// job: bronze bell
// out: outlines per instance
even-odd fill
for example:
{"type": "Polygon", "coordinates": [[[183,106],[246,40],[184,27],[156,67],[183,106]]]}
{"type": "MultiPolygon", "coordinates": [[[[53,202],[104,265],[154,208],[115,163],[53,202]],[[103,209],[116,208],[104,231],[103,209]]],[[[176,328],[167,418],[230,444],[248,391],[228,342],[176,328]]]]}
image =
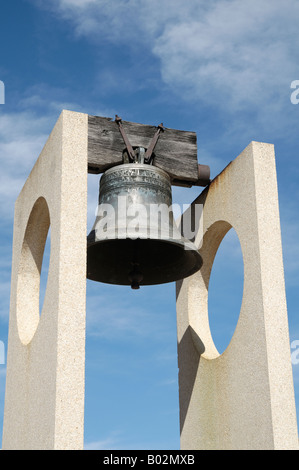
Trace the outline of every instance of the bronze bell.
{"type": "Polygon", "coordinates": [[[87,239],[87,279],[111,284],[124,285],[130,285],[134,290],[143,285],[152,285],[176,281],[192,275],[202,267],[202,259],[194,244],[182,236],[175,223],[171,209],[172,202],[171,181],[169,175],[159,168],[143,163],[129,163],[110,168],[102,176],[100,181],[99,202],[97,216],[93,227],[87,239]]]}

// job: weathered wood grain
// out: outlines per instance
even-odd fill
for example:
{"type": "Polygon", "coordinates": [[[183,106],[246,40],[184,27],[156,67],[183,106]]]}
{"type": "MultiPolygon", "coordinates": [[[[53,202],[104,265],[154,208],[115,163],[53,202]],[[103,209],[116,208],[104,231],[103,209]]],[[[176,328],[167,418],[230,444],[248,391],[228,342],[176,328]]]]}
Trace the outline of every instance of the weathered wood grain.
{"type": "MultiPolygon", "coordinates": [[[[165,131],[160,134],[159,139],[154,150],[154,165],[166,171],[171,176],[172,180],[180,184],[181,181],[194,184],[198,183],[199,179],[197,156],[197,137],[195,132],[177,130],[165,128],[165,131]]],[[[101,173],[111,167],[122,163],[125,145],[117,125],[113,119],[96,116],[89,116],[88,123],[88,171],[91,173],[101,173]]],[[[148,147],[157,129],[155,126],[140,124],[126,121],[122,121],[122,125],[130,142],[133,147],[148,147]]]]}

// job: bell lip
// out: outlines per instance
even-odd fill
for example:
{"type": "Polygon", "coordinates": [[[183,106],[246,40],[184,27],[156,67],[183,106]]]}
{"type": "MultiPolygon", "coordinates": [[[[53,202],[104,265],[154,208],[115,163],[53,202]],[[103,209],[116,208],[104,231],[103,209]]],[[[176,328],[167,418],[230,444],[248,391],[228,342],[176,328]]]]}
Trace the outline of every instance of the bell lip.
{"type": "MultiPolygon", "coordinates": [[[[190,246],[190,250],[185,250],[190,252],[195,260],[193,266],[186,273],[183,277],[175,277],[171,279],[163,281],[151,282],[143,281],[140,283],[140,287],[147,286],[164,284],[181,281],[197,273],[202,268],[203,264],[203,259],[201,255],[193,242],[187,239],[183,239],[179,240],[173,239],[164,240],[159,238],[156,239],[152,238],[141,238],[141,240],[155,240],[165,244],[168,243],[179,246],[183,248],[187,245],[190,246]]],[[[89,277],[87,272],[87,279],[97,282],[112,285],[126,286],[130,286],[130,282],[117,282],[105,280],[100,280],[89,277]]],[[[100,241],[90,243],[87,247],[88,248],[97,244],[107,243],[108,242],[113,241],[113,239],[105,239],[100,241]]],[[[133,240],[129,238],[125,238],[121,240],[133,240]]]]}
{"type": "Polygon", "coordinates": [[[116,239],[123,240],[132,240],[132,241],[140,239],[141,240],[152,240],[179,245],[184,247],[188,246],[190,250],[195,251],[199,251],[194,243],[190,240],[182,236],[178,238],[168,237],[161,237],[161,235],[157,237],[153,236],[148,237],[148,234],[139,234],[139,236],[134,237],[136,236],[115,237],[115,231],[111,232],[106,238],[97,240],[95,238],[95,230],[91,230],[91,231],[87,237],[87,247],[100,243],[107,241],[118,240],[116,239]]]}
{"type": "Polygon", "coordinates": [[[114,172],[115,171],[120,171],[123,169],[138,169],[138,168],[160,173],[162,175],[166,178],[171,182],[171,179],[169,174],[165,171],[157,166],[143,163],[122,163],[124,164],[119,164],[107,169],[103,174],[102,177],[105,175],[109,175],[109,174],[114,172]]]}

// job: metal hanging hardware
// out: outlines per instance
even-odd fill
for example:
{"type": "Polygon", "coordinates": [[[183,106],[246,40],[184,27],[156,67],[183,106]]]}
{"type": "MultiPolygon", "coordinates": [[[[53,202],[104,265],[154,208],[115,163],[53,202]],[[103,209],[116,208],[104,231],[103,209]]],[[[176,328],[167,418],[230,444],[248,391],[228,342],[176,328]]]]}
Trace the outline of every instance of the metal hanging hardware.
{"type": "Polygon", "coordinates": [[[156,145],[159,138],[161,132],[164,132],[163,122],[157,128],[157,130],[153,138],[152,139],[148,148],[146,151],[144,158],[145,163],[149,163],[152,157],[154,149],[156,145]]]}
{"type": "Polygon", "coordinates": [[[122,125],[122,120],[117,114],[115,117],[115,122],[116,122],[118,126],[123,139],[127,149],[129,156],[130,159],[134,162],[136,161],[136,157],[133,148],[130,143],[124,129],[122,125]]]}
{"type": "MultiPolygon", "coordinates": [[[[152,139],[149,146],[146,151],[144,155],[142,155],[142,159],[144,164],[150,164],[153,156],[153,152],[158,140],[161,133],[165,130],[162,122],[157,128],[157,130],[152,139]]],[[[131,145],[124,129],[122,125],[122,120],[117,114],[115,117],[115,121],[119,128],[119,130],[125,143],[129,158],[132,162],[136,163],[137,159],[136,153],[131,145]]]]}

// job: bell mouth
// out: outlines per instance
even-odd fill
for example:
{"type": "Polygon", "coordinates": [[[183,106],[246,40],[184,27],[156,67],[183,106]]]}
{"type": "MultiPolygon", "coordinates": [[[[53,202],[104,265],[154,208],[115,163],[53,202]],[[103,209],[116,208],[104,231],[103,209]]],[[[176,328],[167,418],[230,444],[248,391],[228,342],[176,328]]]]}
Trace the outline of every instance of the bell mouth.
{"type": "Polygon", "coordinates": [[[87,254],[87,278],[91,280],[104,283],[130,286],[134,289],[138,289],[140,286],[162,284],[177,281],[190,276],[199,270],[202,265],[202,257],[191,242],[189,247],[188,241],[184,242],[182,240],[138,239],[133,240],[128,238],[126,239],[107,239],[92,243],[88,245],[87,254]]]}
{"type": "Polygon", "coordinates": [[[182,236],[175,223],[172,210],[171,180],[168,174],[159,168],[143,164],[136,163],[120,165],[109,169],[103,174],[100,182],[99,201],[98,210],[95,222],[91,231],[87,238],[87,278],[94,281],[125,286],[131,285],[132,289],[137,289],[141,286],[167,283],[177,281],[190,276],[200,269],[202,265],[202,259],[194,244],[182,236]]]}

